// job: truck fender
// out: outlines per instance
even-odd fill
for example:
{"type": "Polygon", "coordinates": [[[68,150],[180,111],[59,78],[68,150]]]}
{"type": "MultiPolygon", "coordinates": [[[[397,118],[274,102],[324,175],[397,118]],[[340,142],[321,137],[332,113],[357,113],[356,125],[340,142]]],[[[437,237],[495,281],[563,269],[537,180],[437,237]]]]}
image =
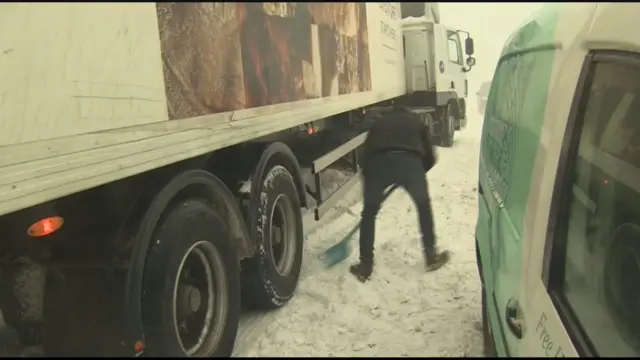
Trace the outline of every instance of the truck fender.
{"type": "Polygon", "coordinates": [[[240,259],[249,255],[252,248],[248,230],[245,225],[241,211],[232,193],[222,181],[212,174],[203,170],[195,169],[185,170],[173,177],[162,187],[150,201],[143,201],[135,206],[140,209],[144,206],[145,211],[137,213],[142,215],[129,220],[131,224],[135,223],[138,228],[133,228],[129,234],[133,234],[135,240],[130,259],[130,265],[125,284],[124,311],[126,322],[127,339],[131,341],[129,345],[133,351],[133,344],[144,339],[141,304],[143,283],[143,276],[147,254],[150,246],[155,228],[162,215],[174,198],[188,188],[211,201],[212,204],[224,214],[237,245],[240,259]]]}
{"type": "Polygon", "coordinates": [[[444,91],[442,92],[437,92],[436,95],[436,105],[440,107],[446,107],[448,104],[450,102],[458,99],[457,94],[455,91],[444,91]]]}

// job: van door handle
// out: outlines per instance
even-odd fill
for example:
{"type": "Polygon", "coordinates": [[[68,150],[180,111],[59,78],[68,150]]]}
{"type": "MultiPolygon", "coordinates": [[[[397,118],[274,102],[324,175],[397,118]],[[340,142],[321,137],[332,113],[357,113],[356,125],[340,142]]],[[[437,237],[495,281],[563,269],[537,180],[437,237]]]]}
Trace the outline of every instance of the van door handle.
{"type": "Polygon", "coordinates": [[[523,331],[524,325],[523,320],[521,316],[522,312],[519,303],[515,298],[511,298],[507,303],[505,314],[505,318],[507,326],[514,336],[518,339],[522,339],[523,335],[523,331]]]}

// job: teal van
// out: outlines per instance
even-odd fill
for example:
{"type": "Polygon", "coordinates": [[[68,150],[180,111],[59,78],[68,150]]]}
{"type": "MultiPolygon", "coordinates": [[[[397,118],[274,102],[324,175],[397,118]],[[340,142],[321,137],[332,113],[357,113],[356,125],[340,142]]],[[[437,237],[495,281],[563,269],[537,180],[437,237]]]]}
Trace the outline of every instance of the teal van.
{"type": "Polygon", "coordinates": [[[487,355],[541,357],[640,356],[640,3],[554,3],[545,5],[512,34],[504,47],[495,71],[485,113],[480,154],[478,201],[479,210],[476,231],[477,261],[482,281],[485,348],[487,355]]]}

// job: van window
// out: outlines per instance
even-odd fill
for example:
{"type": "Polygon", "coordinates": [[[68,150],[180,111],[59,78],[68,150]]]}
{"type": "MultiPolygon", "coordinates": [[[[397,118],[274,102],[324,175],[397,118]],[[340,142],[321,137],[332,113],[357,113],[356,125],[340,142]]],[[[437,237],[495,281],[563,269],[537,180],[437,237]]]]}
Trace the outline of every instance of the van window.
{"type": "Polygon", "coordinates": [[[591,64],[576,120],[577,146],[570,151],[563,183],[555,186],[564,189],[558,213],[553,216],[557,219],[549,281],[550,290],[564,318],[568,331],[585,346],[585,350],[597,356],[608,357],[620,356],[635,357],[640,355],[640,60],[636,68],[628,61],[620,62],[608,59],[591,64]]]}

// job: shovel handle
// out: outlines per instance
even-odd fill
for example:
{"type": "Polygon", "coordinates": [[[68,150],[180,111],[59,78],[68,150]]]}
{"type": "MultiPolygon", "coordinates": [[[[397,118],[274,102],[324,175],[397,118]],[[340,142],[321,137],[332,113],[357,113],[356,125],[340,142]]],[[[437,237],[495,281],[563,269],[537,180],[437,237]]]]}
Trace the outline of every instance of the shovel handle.
{"type": "MultiPolygon", "coordinates": [[[[343,238],[343,240],[347,239],[354,235],[357,230],[359,229],[361,221],[359,221],[343,238]]],[[[394,184],[384,193],[382,201],[383,202],[390,196],[393,191],[399,187],[399,185],[395,184],[394,184]]]]}

